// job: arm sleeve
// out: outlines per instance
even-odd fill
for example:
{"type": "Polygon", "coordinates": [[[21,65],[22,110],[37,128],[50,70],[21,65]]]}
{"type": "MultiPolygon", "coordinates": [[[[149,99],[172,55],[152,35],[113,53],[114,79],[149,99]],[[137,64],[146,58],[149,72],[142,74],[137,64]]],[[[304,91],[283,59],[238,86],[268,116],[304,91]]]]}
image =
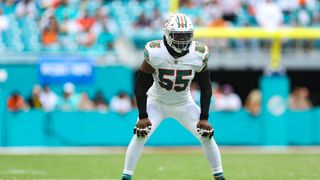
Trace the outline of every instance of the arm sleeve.
{"type": "Polygon", "coordinates": [[[135,83],[135,94],[138,108],[139,114],[139,119],[147,118],[148,116],[146,108],[147,98],[147,97],[146,93],[151,86],[153,82],[153,79],[152,74],[149,74],[144,72],[140,70],[137,75],[137,77],[135,83]]]}
{"type": "Polygon", "coordinates": [[[207,120],[209,117],[209,110],[212,93],[211,86],[210,78],[210,74],[209,70],[206,70],[206,71],[198,73],[198,82],[200,89],[201,93],[200,98],[200,108],[201,106],[200,120],[207,120]]]}

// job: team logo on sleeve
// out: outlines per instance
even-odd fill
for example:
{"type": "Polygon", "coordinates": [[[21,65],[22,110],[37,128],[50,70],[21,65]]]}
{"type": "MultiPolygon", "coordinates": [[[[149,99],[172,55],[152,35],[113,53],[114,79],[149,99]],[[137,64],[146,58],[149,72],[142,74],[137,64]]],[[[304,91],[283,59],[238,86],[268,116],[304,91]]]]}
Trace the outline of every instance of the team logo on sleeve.
{"type": "Polygon", "coordinates": [[[160,42],[156,41],[152,41],[149,45],[150,48],[160,48],[160,42]]]}
{"type": "Polygon", "coordinates": [[[205,45],[201,43],[197,42],[196,41],[195,50],[196,51],[201,53],[205,53],[205,45]]]}

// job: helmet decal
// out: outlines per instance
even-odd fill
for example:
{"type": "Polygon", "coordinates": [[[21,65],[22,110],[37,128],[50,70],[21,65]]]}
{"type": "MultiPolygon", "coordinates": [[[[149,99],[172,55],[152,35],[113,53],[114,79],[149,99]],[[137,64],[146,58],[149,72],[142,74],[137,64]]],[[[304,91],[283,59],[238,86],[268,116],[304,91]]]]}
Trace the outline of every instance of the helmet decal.
{"type": "Polygon", "coordinates": [[[186,29],[187,27],[187,25],[188,23],[185,15],[183,15],[184,20],[185,24],[186,29]]]}
{"type": "Polygon", "coordinates": [[[185,25],[184,20],[182,15],[179,16],[181,20],[181,26],[184,27],[184,23],[185,25]]]}
{"type": "Polygon", "coordinates": [[[186,28],[187,28],[187,24],[188,22],[185,15],[180,14],[179,16],[176,16],[177,21],[178,25],[178,28],[182,27],[183,29],[183,27],[186,28]]]}
{"type": "Polygon", "coordinates": [[[180,21],[179,16],[176,16],[177,21],[178,25],[178,28],[180,28],[180,21]]]}

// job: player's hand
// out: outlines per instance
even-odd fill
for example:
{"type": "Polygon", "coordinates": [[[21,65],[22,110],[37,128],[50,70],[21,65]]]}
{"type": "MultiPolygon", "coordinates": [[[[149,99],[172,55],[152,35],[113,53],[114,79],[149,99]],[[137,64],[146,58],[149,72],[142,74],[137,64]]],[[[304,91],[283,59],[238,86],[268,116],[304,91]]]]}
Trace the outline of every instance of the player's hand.
{"type": "Polygon", "coordinates": [[[200,120],[197,125],[197,130],[200,136],[205,137],[209,137],[210,140],[212,138],[214,134],[214,130],[208,121],[209,120],[200,120]]]}
{"type": "Polygon", "coordinates": [[[139,137],[143,137],[143,138],[147,136],[150,133],[152,124],[150,120],[147,118],[143,118],[145,119],[140,119],[136,125],[134,129],[134,134],[138,135],[136,136],[139,137]]]}

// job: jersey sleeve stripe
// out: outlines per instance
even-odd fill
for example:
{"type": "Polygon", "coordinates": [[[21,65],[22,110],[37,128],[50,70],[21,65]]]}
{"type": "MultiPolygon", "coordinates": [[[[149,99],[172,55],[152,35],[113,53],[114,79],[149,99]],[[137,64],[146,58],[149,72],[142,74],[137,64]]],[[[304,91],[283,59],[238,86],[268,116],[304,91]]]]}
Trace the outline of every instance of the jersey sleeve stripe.
{"type": "Polygon", "coordinates": [[[207,64],[209,58],[209,54],[206,54],[203,60],[203,64],[207,64]]]}
{"type": "Polygon", "coordinates": [[[150,61],[149,56],[149,54],[146,48],[144,51],[144,58],[146,61],[150,61]]]}

